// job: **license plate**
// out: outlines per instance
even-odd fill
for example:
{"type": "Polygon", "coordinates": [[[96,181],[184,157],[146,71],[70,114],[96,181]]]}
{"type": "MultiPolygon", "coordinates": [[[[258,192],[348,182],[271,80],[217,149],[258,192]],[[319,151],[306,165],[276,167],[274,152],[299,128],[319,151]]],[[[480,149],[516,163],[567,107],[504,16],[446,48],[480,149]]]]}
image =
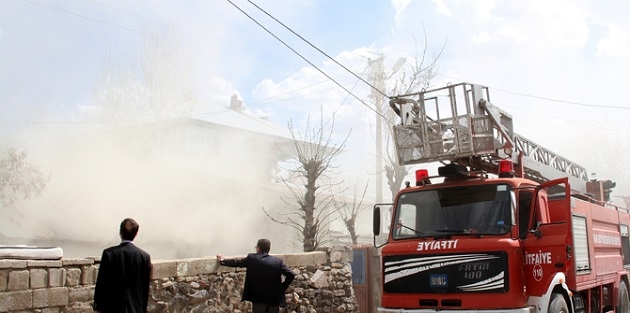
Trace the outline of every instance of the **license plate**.
{"type": "Polygon", "coordinates": [[[448,276],[445,274],[432,274],[434,275],[430,275],[430,287],[447,287],[448,285],[448,276]]]}

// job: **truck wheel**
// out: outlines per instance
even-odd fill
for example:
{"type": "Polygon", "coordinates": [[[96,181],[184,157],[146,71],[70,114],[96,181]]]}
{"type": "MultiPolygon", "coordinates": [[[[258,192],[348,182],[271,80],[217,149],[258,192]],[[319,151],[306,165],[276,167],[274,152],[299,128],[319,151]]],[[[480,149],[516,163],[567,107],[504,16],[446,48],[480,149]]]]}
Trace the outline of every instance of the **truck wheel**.
{"type": "Polygon", "coordinates": [[[630,308],[630,301],[629,296],[628,289],[625,282],[621,281],[619,288],[619,305],[617,308],[616,312],[627,313],[629,312],[630,308]]]}
{"type": "Polygon", "coordinates": [[[548,313],[567,313],[569,312],[567,304],[565,299],[562,294],[557,293],[553,293],[551,299],[552,299],[549,305],[548,313]]]}

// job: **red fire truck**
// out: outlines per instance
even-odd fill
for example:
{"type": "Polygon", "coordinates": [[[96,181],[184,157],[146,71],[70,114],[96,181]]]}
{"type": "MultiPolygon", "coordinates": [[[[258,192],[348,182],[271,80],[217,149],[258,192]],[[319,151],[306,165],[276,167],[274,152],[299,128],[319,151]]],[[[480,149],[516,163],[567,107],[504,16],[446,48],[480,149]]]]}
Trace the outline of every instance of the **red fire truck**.
{"type": "Polygon", "coordinates": [[[465,83],[427,91],[394,97],[390,101],[391,108],[401,117],[401,123],[395,126],[393,132],[400,164],[442,164],[434,174],[425,169],[417,170],[415,184],[408,183],[396,196],[393,204],[377,204],[374,208],[374,224],[375,246],[381,247],[382,295],[378,312],[414,313],[421,312],[624,312],[630,311],[628,272],[630,268],[630,215],[627,210],[610,204],[610,194],[616,183],[609,180],[590,180],[584,168],[514,133],[512,129],[512,117],[491,103],[487,87],[465,83]]]}

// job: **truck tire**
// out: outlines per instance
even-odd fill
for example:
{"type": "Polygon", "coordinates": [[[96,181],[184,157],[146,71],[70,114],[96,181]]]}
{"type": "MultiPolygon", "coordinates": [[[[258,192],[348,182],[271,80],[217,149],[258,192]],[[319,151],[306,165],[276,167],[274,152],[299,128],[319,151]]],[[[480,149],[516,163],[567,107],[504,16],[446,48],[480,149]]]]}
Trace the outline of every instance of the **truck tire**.
{"type": "Polygon", "coordinates": [[[563,295],[558,293],[553,293],[551,297],[551,301],[549,305],[548,313],[567,313],[569,312],[567,303],[563,295]]]}
{"type": "Polygon", "coordinates": [[[623,280],[620,284],[619,289],[619,305],[616,310],[617,313],[628,313],[630,310],[630,302],[628,288],[625,282],[623,280]]]}

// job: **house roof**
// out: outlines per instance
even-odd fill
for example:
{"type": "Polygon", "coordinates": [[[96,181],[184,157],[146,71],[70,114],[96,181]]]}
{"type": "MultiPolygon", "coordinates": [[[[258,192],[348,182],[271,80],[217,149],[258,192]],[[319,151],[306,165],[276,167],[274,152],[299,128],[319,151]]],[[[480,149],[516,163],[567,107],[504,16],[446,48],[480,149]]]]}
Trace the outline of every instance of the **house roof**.
{"type": "MultiPolygon", "coordinates": [[[[295,153],[294,148],[295,141],[302,141],[298,138],[294,139],[288,128],[280,127],[263,118],[254,116],[244,111],[241,103],[233,96],[231,105],[228,107],[206,102],[202,105],[203,109],[197,110],[190,116],[190,119],[199,122],[208,123],[241,130],[253,132],[259,134],[266,135],[274,138],[279,148],[288,149],[283,152],[287,155],[292,155],[295,153]]],[[[333,147],[321,146],[326,151],[330,151],[333,147]]],[[[322,143],[310,142],[320,147],[322,143]]],[[[304,142],[309,142],[307,138],[304,142]]]]}
{"type": "Polygon", "coordinates": [[[228,127],[240,129],[293,141],[289,130],[273,124],[267,120],[252,115],[242,111],[223,106],[208,104],[204,104],[204,112],[200,113],[195,112],[191,117],[193,119],[203,121],[228,127]]]}

